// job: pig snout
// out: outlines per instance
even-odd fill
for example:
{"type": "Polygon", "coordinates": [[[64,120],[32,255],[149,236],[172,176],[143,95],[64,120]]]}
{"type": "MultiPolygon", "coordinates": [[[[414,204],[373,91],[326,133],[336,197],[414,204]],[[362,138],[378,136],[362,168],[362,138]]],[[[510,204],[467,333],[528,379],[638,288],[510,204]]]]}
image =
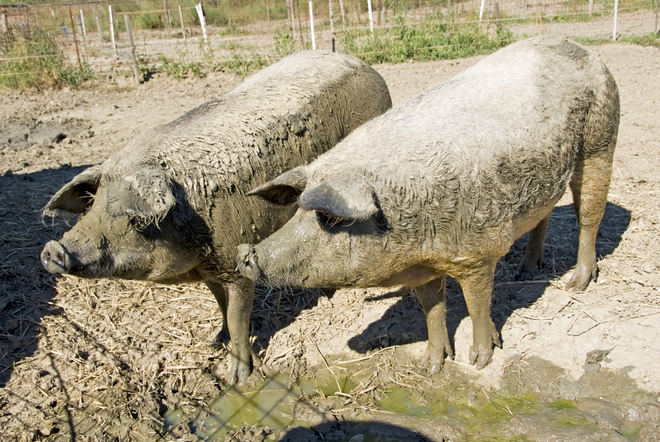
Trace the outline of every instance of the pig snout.
{"type": "Polygon", "coordinates": [[[238,246],[237,263],[237,269],[243,276],[253,281],[261,278],[261,271],[258,265],[257,260],[256,251],[252,244],[242,244],[238,246]]]}
{"type": "Polygon", "coordinates": [[[72,260],[71,256],[67,251],[64,246],[57,241],[53,240],[48,242],[41,253],[41,261],[46,270],[50,272],[50,273],[59,274],[67,273],[71,268],[71,264],[72,260]]]}

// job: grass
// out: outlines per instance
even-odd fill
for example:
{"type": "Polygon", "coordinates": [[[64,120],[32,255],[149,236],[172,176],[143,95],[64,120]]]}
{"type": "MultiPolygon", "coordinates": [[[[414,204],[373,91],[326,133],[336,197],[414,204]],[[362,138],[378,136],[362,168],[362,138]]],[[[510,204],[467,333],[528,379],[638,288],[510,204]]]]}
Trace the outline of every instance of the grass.
{"type": "Polygon", "coordinates": [[[513,34],[504,27],[497,28],[495,34],[488,33],[476,24],[458,24],[454,25],[445,23],[440,20],[427,20],[421,25],[408,24],[400,17],[395,27],[375,30],[374,35],[370,35],[369,31],[361,29],[348,31],[341,35],[341,41],[346,52],[359,58],[370,64],[377,63],[399,63],[411,60],[420,61],[461,58],[491,53],[515,40],[513,34]]]}
{"type": "Polygon", "coordinates": [[[67,60],[61,48],[47,33],[34,28],[27,39],[23,33],[11,30],[8,37],[0,48],[0,57],[8,59],[0,63],[0,86],[13,89],[26,89],[35,88],[40,89],[53,87],[78,86],[83,82],[94,77],[94,73],[87,63],[82,63],[82,67],[73,65],[67,60]]]}

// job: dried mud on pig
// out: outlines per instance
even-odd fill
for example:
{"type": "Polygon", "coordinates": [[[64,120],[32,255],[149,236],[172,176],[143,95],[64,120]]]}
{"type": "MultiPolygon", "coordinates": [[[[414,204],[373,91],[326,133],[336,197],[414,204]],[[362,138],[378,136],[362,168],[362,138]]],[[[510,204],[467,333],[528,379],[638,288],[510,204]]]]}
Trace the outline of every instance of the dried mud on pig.
{"type": "MultiPolygon", "coordinates": [[[[113,437],[134,440],[197,440],[190,425],[218,396],[222,388],[214,374],[218,364],[227,364],[228,349],[210,347],[223,321],[213,295],[201,283],[173,286],[114,280],[86,280],[68,276],[56,281],[39,265],[39,253],[47,241],[71,228],[58,219],[43,226],[40,212],[53,194],[86,167],[103,162],[120,146],[147,128],[170,121],[186,111],[231,90],[240,81],[219,72],[203,79],[174,81],[160,76],[138,88],[100,84],[88,89],[35,94],[10,92],[0,93],[0,119],[27,127],[39,123],[59,127],[67,137],[59,143],[49,140],[15,151],[0,138],[0,383],[0,437],[4,440],[73,440],[106,440],[113,437]],[[163,428],[166,410],[177,410],[184,421],[173,427],[163,428]]],[[[427,338],[422,309],[408,291],[370,290],[340,290],[331,295],[310,291],[272,291],[258,286],[250,331],[254,347],[273,370],[316,377],[329,374],[324,360],[338,377],[346,373],[340,361],[362,359],[372,376],[348,394],[309,398],[301,420],[312,426],[325,419],[328,427],[316,427],[326,440],[339,431],[334,419],[381,420],[426,434],[426,440],[438,440],[447,427],[430,418],[415,420],[377,411],[376,400],[394,383],[416,385],[421,392],[442,391],[457,382],[464,382],[466,397],[487,400],[483,394],[515,380],[520,389],[564,387],[585,375],[586,356],[596,349],[610,352],[589,365],[632,378],[638,386],[655,394],[656,401],[632,397],[630,407],[619,407],[628,420],[636,412],[645,423],[638,439],[653,440],[653,410],[658,410],[660,310],[658,255],[660,251],[659,175],[660,55],[659,49],[618,43],[591,47],[611,70],[621,93],[621,120],[608,204],[597,238],[600,274],[597,282],[578,295],[564,291],[564,282],[576,260],[577,229],[570,196],[560,200],[551,216],[544,255],[545,265],[530,282],[512,280],[524,252],[524,241],[515,243],[496,270],[492,318],[502,337],[503,349],[495,348],[492,362],[477,374],[467,364],[472,329],[458,286],[450,280],[447,287],[448,328],[457,358],[443,369],[454,376],[422,380],[408,362],[422,355],[427,338]],[[556,371],[537,371],[539,358],[557,366],[556,371]]],[[[461,72],[482,58],[375,66],[387,82],[395,104],[461,72]]],[[[246,426],[232,440],[264,440],[269,432],[246,426]]],[[[612,378],[604,394],[617,395],[621,378],[612,378]]],[[[524,416],[514,416],[509,431],[524,426],[524,416]]],[[[590,395],[588,389],[574,390],[576,395],[590,395]]]]}
{"type": "Polygon", "coordinates": [[[470,349],[470,363],[481,369],[491,361],[494,345],[502,346],[490,313],[496,265],[521,235],[530,232],[525,254],[516,276],[531,274],[542,265],[545,237],[551,211],[570,185],[579,222],[579,247],[577,263],[566,288],[583,291],[597,274],[595,241],[606,206],[620,114],[618,89],[607,67],[591,52],[569,40],[540,35],[504,47],[457,76],[410,99],[362,125],[331,150],[309,164],[290,170],[247,193],[284,207],[297,201],[298,211],[283,227],[256,245],[242,244],[236,260],[243,276],[275,286],[366,288],[403,286],[412,287],[424,310],[429,338],[427,349],[419,365],[427,367],[429,374],[436,374],[453,352],[446,325],[446,276],[459,281],[473,325],[473,344],[470,349]]]}
{"type": "Polygon", "coordinates": [[[49,272],[89,278],[109,277],[174,284],[204,281],[216,298],[224,317],[222,340],[229,334],[232,344],[231,363],[226,379],[231,384],[245,381],[258,361],[249,343],[249,320],[253,297],[253,284],[235,271],[233,252],[238,243],[246,239],[263,238],[282,225],[293,214],[293,207],[277,210],[243,200],[245,190],[293,167],[304,164],[330,148],[357,127],[390,107],[391,101],[385,82],[372,68],[353,57],[316,51],[306,51],[289,56],[254,75],[228,94],[200,106],[171,122],[147,131],[131,140],[123,149],[103,163],[84,170],[58,191],[46,205],[43,214],[54,216],[62,212],[78,214],[82,217],[61,239],[48,241],[41,254],[41,262],[49,272]]]}

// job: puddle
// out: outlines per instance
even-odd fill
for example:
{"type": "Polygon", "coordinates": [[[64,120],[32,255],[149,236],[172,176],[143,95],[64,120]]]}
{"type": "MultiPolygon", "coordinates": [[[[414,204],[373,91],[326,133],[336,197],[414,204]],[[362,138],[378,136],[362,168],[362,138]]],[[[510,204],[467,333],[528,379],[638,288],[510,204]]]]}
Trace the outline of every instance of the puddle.
{"type": "Polygon", "coordinates": [[[448,363],[442,373],[430,380],[408,370],[390,372],[391,379],[377,384],[372,383],[382,377],[365,365],[344,366],[343,377],[337,377],[320,368],[313,378],[301,377],[294,383],[284,374],[264,380],[258,387],[242,392],[230,389],[217,398],[210,406],[191,419],[178,410],[167,411],[164,416],[168,426],[187,425],[198,438],[211,441],[234,440],[256,441],[263,440],[331,440],[349,442],[432,441],[438,440],[495,441],[598,441],[602,440],[639,441],[653,440],[660,428],[660,404],[656,396],[639,389],[625,373],[616,373],[605,370],[590,370],[578,381],[569,380],[561,369],[545,361],[532,358],[511,363],[505,372],[500,390],[487,390],[478,386],[455,364],[448,363]],[[234,438],[238,431],[248,432],[250,436],[234,438]],[[255,428],[268,429],[259,433],[255,428]],[[373,388],[364,388],[371,382],[373,388]],[[350,374],[359,373],[359,378],[350,374]]]}

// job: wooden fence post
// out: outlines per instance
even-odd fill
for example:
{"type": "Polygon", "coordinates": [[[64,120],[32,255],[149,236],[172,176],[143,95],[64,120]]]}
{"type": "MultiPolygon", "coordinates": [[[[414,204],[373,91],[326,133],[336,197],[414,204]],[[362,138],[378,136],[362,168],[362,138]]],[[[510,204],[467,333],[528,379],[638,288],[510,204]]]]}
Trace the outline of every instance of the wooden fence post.
{"type": "Polygon", "coordinates": [[[183,35],[184,42],[186,42],[187,36],[186,38],[186,33],[184,23],[181,4],[178,7],[182,33],[183,35]]]}
{"type": "Polygon", "coordinates": [[[81,75],[82,75],[83,71],[83,69],[79,51],[76,35],[75,25],[72,12],[71,7],[69,7],[69,11],[72,30],[75,48],[76,50],[77,59],[81,75]]]}
{"type": "Polygon", "coordinates": [[[133,38],[132,33],[130,18],[128,14],[125,14],[124,17],[130,48],[132,63],[133,70],[135,79],[137,84],[140,85],[140,74],[137,59],[136,53],[136,49],[133,38]]]}

